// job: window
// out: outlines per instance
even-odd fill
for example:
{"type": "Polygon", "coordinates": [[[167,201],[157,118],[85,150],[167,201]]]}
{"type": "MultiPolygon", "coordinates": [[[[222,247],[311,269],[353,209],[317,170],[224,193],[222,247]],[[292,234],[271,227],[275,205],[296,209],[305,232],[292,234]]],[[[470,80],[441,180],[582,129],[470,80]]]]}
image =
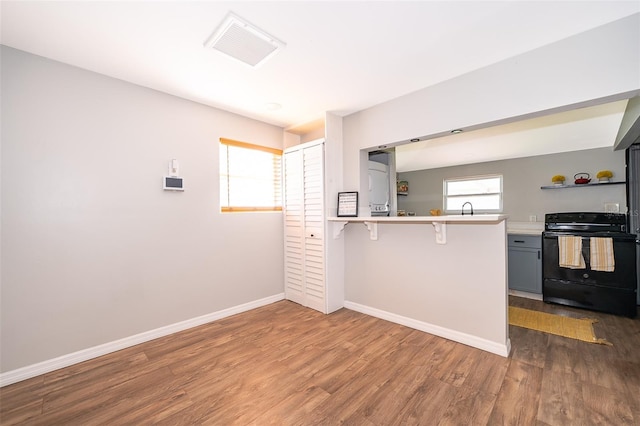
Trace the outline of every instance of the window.
{"type": "Polygon", "coordinates": [[[471,202],[474,212],[493,213],[502,211],[502,175],[492,175],[490,176],[469,177],[450,179],[444,180],[443,196],[445,212],[452,213],[460,213],[465,202],[471,202]]]}
{"type": "Polygon", "coordinates": [[[253,211],[281,211],[281,165],[282,151],[280,150],[228,139],[220,138],[220,203],[222,212],[253,211]]]}

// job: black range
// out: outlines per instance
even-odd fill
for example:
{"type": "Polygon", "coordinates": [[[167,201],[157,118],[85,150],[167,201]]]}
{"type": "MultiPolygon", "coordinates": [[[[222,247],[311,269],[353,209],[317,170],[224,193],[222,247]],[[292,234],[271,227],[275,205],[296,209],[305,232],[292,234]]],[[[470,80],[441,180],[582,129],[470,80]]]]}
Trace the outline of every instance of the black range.
{"type": "Polygon", "coordinates": [[[637,272],[638,268],[636,258],[637,236],[627,232],[627,219],[624,214],[612,213],[570,212],[546,214],[542,248],[543,270],[543,301],[594,310],[631,317],[635,317],[637,313],[636,300],[637,272]],[[596,237],[610,239],[614,267],[610,271],[596,270],[592,264],[590,241],[596,237]],[[559,242],[559,237],[571,237],[579,239],[581,244],[582,264],[574,267],[561,266],[562,255],[559,242]]]}

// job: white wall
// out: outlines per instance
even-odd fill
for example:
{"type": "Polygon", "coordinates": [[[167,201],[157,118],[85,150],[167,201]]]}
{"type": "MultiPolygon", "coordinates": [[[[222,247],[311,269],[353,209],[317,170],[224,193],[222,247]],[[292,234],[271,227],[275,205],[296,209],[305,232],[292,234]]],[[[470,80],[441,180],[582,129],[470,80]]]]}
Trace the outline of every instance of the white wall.
{"type": "Polygon", "coordinates": [[[284,132],[279,128],[2,46],[2,183],[1,368],[4,372],[217,311],[283,293],[282,218],[280,213],[219,214],[218,137],[224,137],[282,148],[284,132]],[[178,158],[186,189],[183,193],[162,191],[161,182],[171,158],[178,158]]]}
{"type": "Polygon", "coordinates": [[[600,148],[559,154],[553,154],[432,169],[398,174],[399,180],[407,180],[409,184],[409,196],[398,196],[398,208],[414,212],[418,215],[429,216],[429,209],[438,208],[443,209],[443,180],[452,178],[493,174],[503,174],[503,214],[508,215],[510,220],[522,222],[529,221],[529,216],[534,215],[542,222],[546,213],[568,211],[604,211],[604,202],[620,203],[620,212],[626,212],[626,202],[625,185],[615,185],[581,188],[542,190],[541,186],[551,185],[550,177],[562,173],[567,179],[566,183],[573,183],[573,176],[580,171],[590,173],[593,182],[598,180],[594,178],[599,170],[608,169],[614,173],[613,181],[625,181],[625,151],[615,151],[611,148],[600,148]]]}
{"type": "MultiPolygon", "coordinates": [[[[326,112],[324,129],[325,137],[325,217],[331,217],[337,215],[337,202],[338,192],[343,191],[343,182],[342,178],[343,162],[342,156],[343,148],[343,136],[342,117],[326,112]]],[[[344,239],[333,239],[331,231],[331,225],[325,222],[325,233],[324,240],[326,257],[325,261],[327,289],[327,311],[332,312],[344,306],[345,294],[344,295],[345,264],[344,239]]]]}
{"type": "MultiPolygon", "coordinates": [[[[627,97],[640,93],[640,13],[516,57],[348,116],[343,119],[344,142],[344,188],[360,191],[360,212],[367,212],[366,150],[422,136],[439,135],[456,128],[478,128],[534,116],[627,97]]],[[[420,239],[411,235],[412,228],[404,228],[396,234],[401,238],[388,239],[382,234],[376,243],[351,230],[345,233],[345,259],[346,271],[345,290],[347,301],[389,311],[399,315],[421,315],[417,302],[396,300],[407,286],[402,280],[409,280],[412,288],[420,285],[417,279],[424,275],[426,264],[435,269],[467,268],[466,261],[457,265],[433,263],[420,243],[420,239]]],[[[446,287],[446,275],[442,281],[428,284],[446,287]]],[[[571,190],[559,191],[553,196],[564,197],[571,190]]],[[[446,310],[447,306],[443,305],[437,308],[446,310]]]]}
{"type": "Polygon", "coordinates": [[[358,122],[360,126],[357,142],[360,148],[369,148],[408,140],[412,138],[447,134],[450,130],[460,128],[471,130],[494,124],[501,124],[593,104],[628,98],[640,94],[640,13],[577,35],[398,98],[354,114],[346,118],[349,124],[358,122]]]}
{"type": "Polygon", "coordinates": [[[310,132],[300,136],[301,142],[302,143],[304,143],[324,138],[325,136],[325,127],[320,127],[317,129],[315,129],[311,131],[310,132]]]}
{"type": "Polygon", "coordinates": [[[346,306],[350,308],[353,303],[364,307],[361,311],[376,315],[504,356],[508,356],[506,253],[506,228],[504,222],[494,223],[447,223],[446,228],[446,244],[436,244],[434,227],[430,224],[378,223],[378,240],[370,240],[367,228],[360,223],[349,223],[345,228],[346,240],[350,245],[346,259],[346,306]],[[357,243],[358,250],[351,249],[357,243]]]}

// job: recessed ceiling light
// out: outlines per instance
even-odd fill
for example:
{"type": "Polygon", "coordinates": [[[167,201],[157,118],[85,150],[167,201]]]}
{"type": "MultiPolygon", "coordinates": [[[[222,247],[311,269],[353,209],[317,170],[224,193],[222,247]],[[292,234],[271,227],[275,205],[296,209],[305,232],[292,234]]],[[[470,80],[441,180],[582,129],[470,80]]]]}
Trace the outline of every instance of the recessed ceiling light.
{"type": "Polygon", "coordinates": [[[256,67],[287,45],[279,40],[260,29],[248,23],[230,12],[220,25],[204,43],[205,47],[215,49],[251,66],[256,67]]]}
{"type": "Polygon", "coordinates": [[[450,133],[455,134],[461,133],[464,131],[461,129],[455,129],[450,131],[452,132],[450,133]]]}
{"type": "Polygon", "coordinates": [[[266,103],[265,106],[267,110],[274,111],[278,110],[282,108],[282,105],[278,103],[273,102],[271,103],[266,103]]]}

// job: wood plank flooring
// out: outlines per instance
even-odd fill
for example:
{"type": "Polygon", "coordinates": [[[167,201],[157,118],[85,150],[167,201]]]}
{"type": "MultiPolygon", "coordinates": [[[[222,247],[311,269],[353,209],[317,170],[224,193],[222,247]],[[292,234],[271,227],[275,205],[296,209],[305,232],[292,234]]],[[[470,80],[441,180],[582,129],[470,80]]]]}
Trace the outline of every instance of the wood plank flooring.
{"type": "Polygon", "coordinates": [[[180,425],[414,425],[605,425],[640,424],[640,321],[510,297],[512,305],[572,316],[597,318],[596,333],[612,342],[614,346],[595,345],[510,326],[512,354],[506,358],[345,309],[326,316],[286,300],[14,384],[0,389],[0,424],[5,425],[128,425],[153,424],[180,425]]]}

